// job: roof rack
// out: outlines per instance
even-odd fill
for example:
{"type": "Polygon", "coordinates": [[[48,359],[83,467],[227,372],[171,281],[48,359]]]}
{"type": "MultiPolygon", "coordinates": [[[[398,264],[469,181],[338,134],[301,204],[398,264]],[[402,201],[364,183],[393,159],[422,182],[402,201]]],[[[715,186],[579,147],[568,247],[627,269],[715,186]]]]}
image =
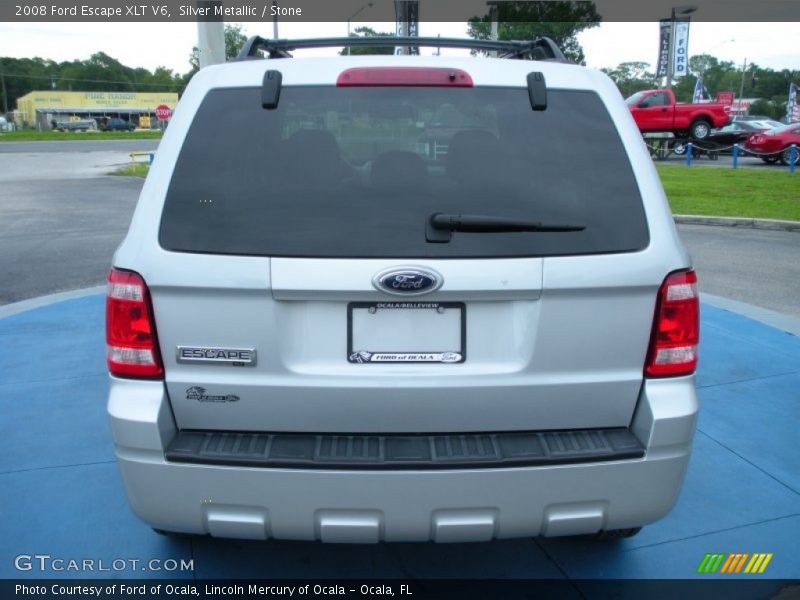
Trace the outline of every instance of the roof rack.
{"type": "Polygon", "coordinates": [[[254,36],[249,38],[235,60],[244,60],[258,58],[258,51],[265,51],[270,58],[291,58],[290,51],[298,49],[347,46],[352,47],[420,47],[462,48],[497,52],[500,58],[534,58],[535,53],[539,52],[543,54],[546,60],[569,62],[554,41],[546,36],[529,41],[505,41],[479,40],[463,38],[415,37],[382,36],[378,37],[345,37],[302,39],[272,39],[254,36]]]}

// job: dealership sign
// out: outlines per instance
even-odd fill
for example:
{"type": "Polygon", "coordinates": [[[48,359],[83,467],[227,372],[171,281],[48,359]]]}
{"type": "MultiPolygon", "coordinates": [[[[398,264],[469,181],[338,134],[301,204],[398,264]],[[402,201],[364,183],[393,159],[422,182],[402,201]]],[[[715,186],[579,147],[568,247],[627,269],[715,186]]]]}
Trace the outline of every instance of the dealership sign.
{"type": "Polygon", "coordinates": [[[659,52],[656,73],[657,77],[666,77],[667,73],[667,63],[669,56],[670,39],[672,22],[668,19],[664,19],[660,21],[660,33],[659,52]]]}
{"type": "Polygon", "coordinates": [[[688,75],[688,51],[689,23],[688,19],[675,22],[675,37],[673,47],[673,77],[678,78],[688,75]]]}

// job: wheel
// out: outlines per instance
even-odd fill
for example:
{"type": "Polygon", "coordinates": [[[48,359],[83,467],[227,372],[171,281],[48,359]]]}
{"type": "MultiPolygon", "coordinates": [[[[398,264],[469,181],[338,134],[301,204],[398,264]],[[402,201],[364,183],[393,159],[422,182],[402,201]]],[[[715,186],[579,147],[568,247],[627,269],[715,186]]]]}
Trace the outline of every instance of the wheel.
{"type": "Polygon", "coordinates": [[[596,539],[600,541],[610,541],[628,538],[634,536],[640,532],[642,528],[638,526],[637,528],[617,529],[613,530],[601,531],[596,534],[596,539]]]}
{"type": "MultiPolygon", "coordinates": [[[[789,165],[792,161],[791,162],[792,154],[792,148],[790,147],[784,149],[781,153],[779,157],[781,164],[785,165],[789,165]]],[[[794,165],[798,165],[798,159],[800,156],[800,149],[795,149],[794,165]]]]}
{"type": "Polygon", "coordinates": [[[686,142],[682,141],[677,141],[673,146],[672,150],[675,155],[680,156],[686,154],[688,147],[686,142]]]}
{"type": "Polygon", "coordinates": [[[690,129],[690,133],[691,137],[697,140],[701,140],[705,139],[710,135],[711,131],[710,124],[706,120],[702,119],[698,119],[691,124],[690,129]]]}

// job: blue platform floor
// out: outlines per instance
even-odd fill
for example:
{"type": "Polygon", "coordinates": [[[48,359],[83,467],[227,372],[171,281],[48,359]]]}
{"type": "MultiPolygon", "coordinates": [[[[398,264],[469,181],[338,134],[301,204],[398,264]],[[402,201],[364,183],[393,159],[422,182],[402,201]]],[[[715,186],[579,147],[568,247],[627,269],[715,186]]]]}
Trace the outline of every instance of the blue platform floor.
{"type": "Polygon", "coordinates": [[[114,458],[105,407],[107,386],[103,333],[103,296],[96,295],[58,303],[0,319],[0,438],[4,444],[0,459],[0,577],[85,577],[91,573],[18,571],[13,567],[15,555],[42,553],[61,558],[128,559],[194,559],[194,573],[125,572],[113,575],[130,577],[265,578],[571,578],[693,578],[698,565],[706,553],[769,552],[775,554],[762,578],[800,579],[800,338],[747,318],[706,305],[702,306],[702,338],[699,374],[700,420],[687,478],[676,507],[666,518],[645,528],[637,537],[605,544],[589,538],[513,540],[461,545],[403,544],[364,546],[336,546],[302,542],[239,542],[200,537],[172,539],[157,535],[133,515],[126,501],[114,458]]]}

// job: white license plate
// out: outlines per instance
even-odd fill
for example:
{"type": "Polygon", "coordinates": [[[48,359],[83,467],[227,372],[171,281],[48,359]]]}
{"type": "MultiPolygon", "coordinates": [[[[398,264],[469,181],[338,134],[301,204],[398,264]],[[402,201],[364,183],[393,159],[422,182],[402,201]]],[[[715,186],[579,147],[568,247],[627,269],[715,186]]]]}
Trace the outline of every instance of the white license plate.
{"type": "Polygon", "coordinates": [[[353,302],[348,304],[348,339],[347,358],[350,363],[458,363],[465,361],[466,311],[464,303],[452,302],[353,302]]]}

